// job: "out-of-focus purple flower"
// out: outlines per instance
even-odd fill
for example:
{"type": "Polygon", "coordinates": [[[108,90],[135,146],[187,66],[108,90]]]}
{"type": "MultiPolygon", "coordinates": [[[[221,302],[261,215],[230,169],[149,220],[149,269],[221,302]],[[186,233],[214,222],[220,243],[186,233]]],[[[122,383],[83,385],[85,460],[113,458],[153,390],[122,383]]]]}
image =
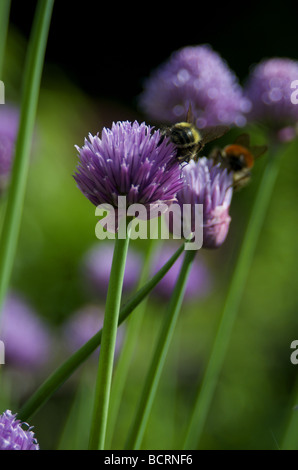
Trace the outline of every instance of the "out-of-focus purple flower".
{"type": "Polygon", "coordinates": [[[9,409],[0,415],[0,450],[39,450],[39,445],[35,437],[31,427],[26,423],[23,423],[19,420],[16,419],[16,414],[13,415],[9,409]],[[26,430],[21,426],[25,426],[29,429],[26,430]]]}
{"type": "Polygon", "coordinates": [[[7,105],[1,105],[0,108],[0,195],[7,186],[11,170],[15,144],[18,129],[19,119],[19,111],[15,108],[11,106],[7,105]]]}
{"type": "MultiPolygon", "coordinates": [[[[189,300],[205,296],[209,292],[211,283],[210,274],[206,266],[202,261],[196,258],[192,264],[190,275],[187,284],[185,292],[185,299],[189,300]]],[[[175,286],[183,261],[183,257],[179,257],[173,266],[157,285],[154,291],[156,294],[166,299],[170,298],[172,292],[175,286]]],[[[164,244],[153,260],[153,266],[152,275],[154,275],[170,258],[176,250],[175,245],[171,244],[164,244]]]]}
{"type": "Polygon", "coordinates": [[[225,241],[228,231],[231,219],[229,215],[229,211],[233,190],[233,176],[231,172],[229,173],[218,164],[214,165],[213,160],[202,157],[196,164],[193,160],[183,168],[183,174],[185,182],[183,189],[177,195],[178,204],[180,205],[182,216],[182,223],[188,228],[189,234],[196,231],[195,223],[198,223],[196,215],[196,204],[203,204],[203,247],[208,248],[217,248],[225,241]],[[183,204],[189,204],[191,208],[190,214],[183,209],[183,204]]]}
{"type": "Polygon", "coordinates": [[[5,354],[7,363],[20,367],[33,368],[38,368],[47,362],[50,357],[51,340],[49,331],[46,326],[31,307],[19,296],[15,294],[9,294],[4,304],[0,326],[0,339],[5,343],[5,354]]]}
{"type": "MultiPolygon", "coordinates": [[[[275,130],[282,130],[286,128],[280,135],[281,140],[291,140],[290,130],[291,126],[295,126],[298,121],[298,105],[293,104],[291,100],[291,96],[294,90],[291,87],[292,82],[298,79],[298,62],[287,58],[273,58],[264,60],[255,66],[251,71],[244,89],[245,94],[252,104],[252,108],[249,116],[249,120],[260,121],[270,126],[275,130]]],[[[292,139],[295,135],[294,128],[292,127],[292,139]]]]}
{"type": "MultiPolygon", "coordinates": [[[[101,242],[89,249],[84,258],[82,264],[82,271],[84,279],[84,282],[89,290],[93,292],[97,297],[104,298],[108,288],[114,250],[113,244],[106,242],[101,242]]],[[[127,255],[123,285],[123,291],[131,291],[136,285],[139,279],[142,265],[142,257],[135,251],[129,250],[127,255]]]]}
{"type": "Polygon", "coordinates": [[[143,123],[125,121],[113,123],[111,129],[104,128],[101,137],[89,135],[89,140],[85,139],[85,144],[82,148],[76,147],[79,153],[79,163],[74,178],[80,190],[94,205],[109,204],[117,210],[118,206],[118,196],[126,196],[126,207],[136,203],[143,204],[146,208],[159,202],[169,204],[175,199],[177,191],[181,188],[180,168],[176,158],[176,148],[166,137],[162,142],[159,130],[152,132],[152,128],[143,123]]]}
{"type": "Polygon", "coordinates": [[[293,140],[297,135],[298,131],[297,129],[297,125],[295,126],[290,126],[284,127],[281,129],[277,131],[277,140],[280,142],[289,142],[293,140]]]}
{"type": "Polygon", "coordinates": [[[173,53],[168,61],[155,70],[145,82],[144,91],[140,98],[140,106],[150,118],[162,122],[175,123],[180,120],[185,120],[189,105],[191,104],[196,123],[199,128],[221,124],[244,126],[246,122],[245,114],[250,108],[250,102],[242,95],[242,90],[235,75],[229,68],[225,61],[207,45],[185,47],[173,53]]]}
{"type": "MultiPolygon", "coordinates": [[[[82,346],[103,327],[104,316],[104,312],[99,309],[97,305],[86,305],[74,313],[66,322],[63,328],[63,334],[65,342],[70,351],[74,352],[82,346]]],[[[117,333],[116,347],[115,354],[118,353],[122,343],[123,337],[123,327],[119,326],[117,333]]]]}

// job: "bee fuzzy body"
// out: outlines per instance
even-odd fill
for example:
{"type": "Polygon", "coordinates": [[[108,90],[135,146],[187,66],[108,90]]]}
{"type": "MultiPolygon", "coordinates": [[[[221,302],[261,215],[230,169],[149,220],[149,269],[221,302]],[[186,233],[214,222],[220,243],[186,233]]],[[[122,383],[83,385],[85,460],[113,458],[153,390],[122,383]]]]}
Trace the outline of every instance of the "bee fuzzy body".
{"type": "Polygon", "coordinates": [[[186,123],[178,123],[171,128],[170,133],[170,137],[172,142],[179,148],[190,148],[197,145],[201,139],[199,131],[192,124],[186,123]]]}
{"type": "Polygon", "coordinates": [[[210,158],[213,158],[215,163],[220,163],[222,167],[233,173],[233,187],[237,190],[248,184],[251,178],[251,169],[254,165],[255,159],[262,155],[267,150],[267,146],[263,146],[251,147],[249,136],[248,134],[243,134],[238,137],[234,143],[227,146],[222,149],[216,149],[211,153],[210,158]]]}
{"type": "Polygon", "coordinates": [[[248,169],[253,167],[254,163],[254,158],[250,151],[246,148],[240,145],[232,144],[224,148],[223,155],[225,159],[229,161],[229,166],[232,171],[240,171],[244,169],[248,169]]]}
{"type": "Polygon", "coordinates": [[[168,136],[173,144],[176,146],[177,152],[177,159],[181,162],[188,162],[192,159],[197,160],[202,149],[203,149],[204,145],[221,136],[230,129],[226,126],[220,126],[199,130],[192,122],[179,122],[167,129],[163,134],[168,136]]]}

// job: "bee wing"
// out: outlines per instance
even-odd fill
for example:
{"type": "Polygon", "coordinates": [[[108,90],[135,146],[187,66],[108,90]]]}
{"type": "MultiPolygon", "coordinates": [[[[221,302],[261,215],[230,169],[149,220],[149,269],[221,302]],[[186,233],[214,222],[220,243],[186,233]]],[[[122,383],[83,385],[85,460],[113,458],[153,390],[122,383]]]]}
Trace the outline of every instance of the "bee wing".
{"type": "Polygon", "coordinates": [[[268,148],[266,145],[258,146],[250,146],[250,138],[249,134],[245,133],[244,133],[240,135],[239,135],[234,142],[234,143],[242,146],[248,149],[253,156],[254,158],[258,158],[266,152],[268,148]]]}
{"type": "Polygon", "coordinates": [[[208,143],[219,138],[228,132],[231,129],[227,126],[221,125],[217,126],[211,127],[207,127],[203,129],[199,129],[199,132],[201,136],[201,142],[203,145],[208,143]]]}
{"type": "Polygon", "coordinates": [[[249,148],[249,149],[251,153],[254,157],[255,158],[257,158],[264,154],[268,149],[269,148],[265,145],[261,145],[263,146],[253,146],[249,148]]]}
{"type": "Polygon", "coordinates": [[[250,171],[246,171],[241,174],[235,173],[234,172],[233,179],[233,185],[232,185],[234,190],[238,190],[247,185],[249,182],[251,178],[251,174],[250,171]]]}
{"type": "Polygon", "coordinates": [[[250,138],[249,134],[245,133],[244,133],[240,135],[235,139],[234,144],[240,145],[248,149],[249,147],[250,149],[250,138]]]}

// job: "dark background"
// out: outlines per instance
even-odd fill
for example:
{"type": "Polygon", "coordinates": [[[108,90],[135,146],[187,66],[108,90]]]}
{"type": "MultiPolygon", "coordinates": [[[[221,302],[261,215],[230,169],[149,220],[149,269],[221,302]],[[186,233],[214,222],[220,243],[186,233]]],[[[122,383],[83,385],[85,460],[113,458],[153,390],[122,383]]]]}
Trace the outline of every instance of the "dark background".
{"type": "MultiPolygon", "coordinates": [[[[83,2],[72,2],[65,0],[56,0],[50,33],[47,54],[47,62],[60,66],[69,77],[79,86],[94,97],[104,97],[118,99],[130,104],[142,89],[142,81],[152,69],[168,58],[174,50],[187,45],[208,43],[226,59],[241,81],[245,79],[250,65],[259,61],[265,57],[281,56],[298,58],[298,16],[297,2],[286,1],[269,3],[257,1],[243,2],[234,5],[226,2],[175,2],[169,3],[139,2],[135,4],[131,2],[98,2],[87,0],[83,2]]],[[[11,21],[24,35],[28,37],[36,3],[36,0],[27,0],[26,2],[12,1],[11,21]]]]}

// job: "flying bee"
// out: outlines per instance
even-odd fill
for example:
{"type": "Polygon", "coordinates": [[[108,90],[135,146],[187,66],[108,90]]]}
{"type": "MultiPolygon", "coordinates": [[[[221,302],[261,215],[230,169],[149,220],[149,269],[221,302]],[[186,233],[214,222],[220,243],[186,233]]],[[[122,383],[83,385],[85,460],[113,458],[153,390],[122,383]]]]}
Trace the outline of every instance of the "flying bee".
{"type": "Polygon", "coordinates": [[[251,178],[251,169],[254,165],[255,159],[261,156],[267,151],[267,145],[257,146],[250,146],[250,136],[245,133],[237,137],[233,144],[228,145],[222,149],[215,148],[208,157],[213,159],[215,163],[220,163],[222,167],[227,168],[228,172],[233,172],[233,185],[234,189],[239,189],[247,184],[251,178]]]}
{"type": "Polygon", "coordinates": [[[172,142],[177,147],[177,158],[179,162],[188,162],[192,159],[197,161],[200,153],[206,144],[224,135],[229,130],[228,126],[221,125],[213,127],[207,127],[203,129],[198,129],[193,122],[193,118],[190,105],[189,107],[186,120],[186,121],[176,123],[172,126],[167,128],[161,132],[161,142],[165,136],[169,137],[172,142]]]}

